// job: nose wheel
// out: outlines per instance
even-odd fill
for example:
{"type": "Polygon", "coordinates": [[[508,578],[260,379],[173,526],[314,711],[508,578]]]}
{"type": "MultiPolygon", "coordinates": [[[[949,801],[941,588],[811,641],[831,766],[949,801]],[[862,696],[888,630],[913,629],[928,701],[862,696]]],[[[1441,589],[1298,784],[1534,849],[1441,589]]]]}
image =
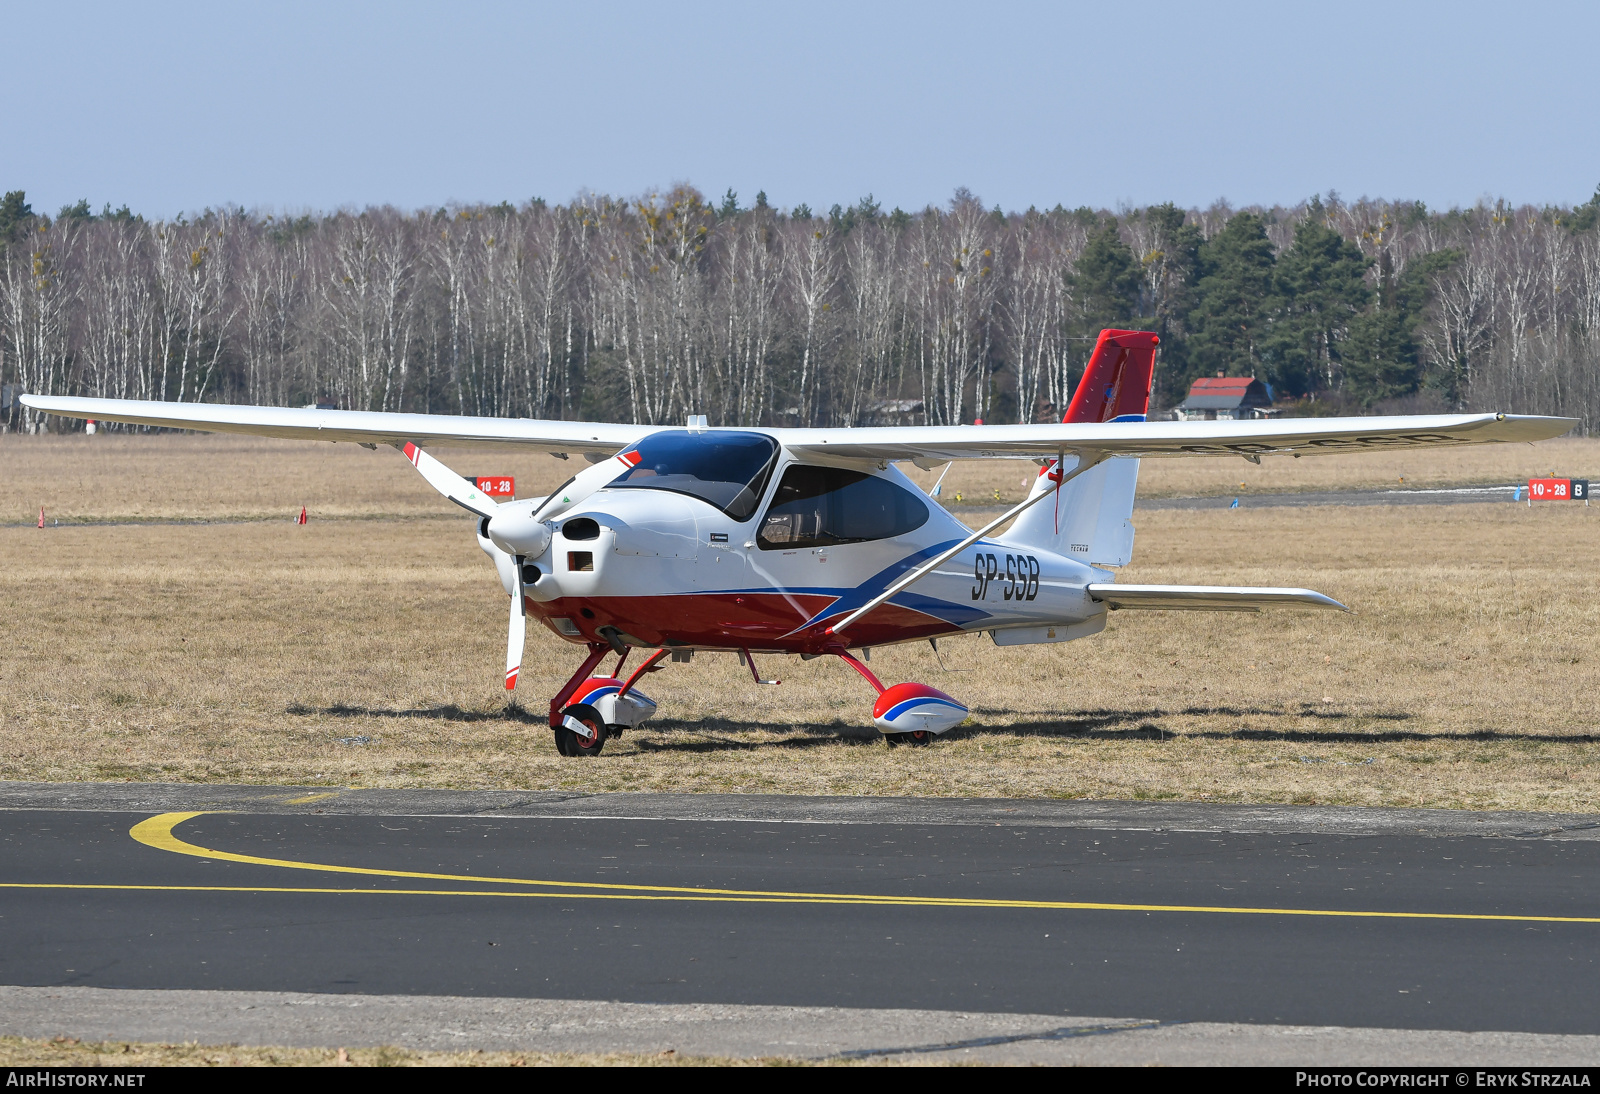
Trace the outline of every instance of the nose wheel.
{"type": "Polygon", "coordinates": [[[574,704],[565,708],[562,714],[561,723],[553,728],[558,751],[561,755],[569,757],[596,756],[600,754],[608,732],[605,724],[594,707],[587,704],[574,704]],[[568,718],[582,725],[593,734],[587,737],[568,727],[566,723],[568,718]]]}

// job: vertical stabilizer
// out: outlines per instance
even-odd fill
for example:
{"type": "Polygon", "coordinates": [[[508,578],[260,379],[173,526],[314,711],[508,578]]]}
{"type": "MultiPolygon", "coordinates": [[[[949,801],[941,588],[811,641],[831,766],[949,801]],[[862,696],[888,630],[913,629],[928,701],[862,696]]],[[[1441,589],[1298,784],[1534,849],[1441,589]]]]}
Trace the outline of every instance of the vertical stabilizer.
{"type": "MultiPolygon", "coordinates": [[[[1003,539],[1008,542],[1042,548],[1094,565],[1123,566],[1131,560],[1134,533],[1131,517],[1136,490],[1139,461],[1135,458],[1113,458],[1066,483],[1054,501],[1043,501],[1023,513],[1003,539]]],[[[1063,420],[1070,423],[1146,420],[1158,337],[1151,332],[1103,330],[1063,420]]],[[[1055,489],[1048,473],[1054,465],[1042,469],[1033,487],[1032,495],[1055,489]]],[[[1065,469],[1070,472],[1072,456],[1065,469]]]]}
{"type": "Polygon", "coordinates": [[[1159,340],[1155,333],[1106,329],[1102,331],[1066,413],[1063,418],[1063,423],[1080,423],[1145,420],[1153,377],[1155,353],[1159,340]]]}

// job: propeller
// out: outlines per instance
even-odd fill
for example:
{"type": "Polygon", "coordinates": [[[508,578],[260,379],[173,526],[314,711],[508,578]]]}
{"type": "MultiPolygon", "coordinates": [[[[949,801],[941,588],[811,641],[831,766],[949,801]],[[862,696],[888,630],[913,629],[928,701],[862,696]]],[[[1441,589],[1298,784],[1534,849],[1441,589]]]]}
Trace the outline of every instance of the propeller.
{"type": "Polygon", "coordinates": [[[595,464],[572,478],[550,496],[538,502],[498,504],[478,490],[476,486],[409,441],[403,445],[404,454],[430,484],[444,496],[483,518],[479,527],[480,543],[500,567],[503,556],[494,552],[510,555],[512,578],[507,591],[511,593],[505,679],[505,690],[514,690],[520,670],[526,635],[526,611],[523,570],[525,557],[541,557],[549,545],[552,533],[549,524],[640,462],[639,451],[631,449],[595,464]]]}
{"type": "Polygon", "coordinates": [[[403,445],[403,452],[429,484],[446,497],[464,508],[481,516],[492,517],[499,509],[498,504],[478,490],[476,485],[456,473],[413,443],[408,442],[403,445]]]}
{"type": "Polygon", "coordinates": [[[514,594],[511,601],[508,629],[508,640],[506,660],[505,689],[510,691],[515,689],[523,656],[526,630],[526,611],[522,575],[522,557],[516,555],[513,559],[514,581],[514,594]]]}
{"type": "Polygon", "coordinates": [[[642,459],[636,448],[605,459],[582,471],[549,496],[533,514],[533,519],[555,520],[624,473],[637,466],[642,459]]]}
{"type": "Polygon", "coordinates": [[[580,504],[592,494],[638,464],[641,458],[638,451],[631,450],[605,459],[579,473],[538,504],[524,505],[509,504],[501,506],[488,522],[486,533],[495,544],[511,554],[537,558],[543,555],[551,539],[550,523],[580,504]]]}
{"type": "MultiPolygon", "coordinates": [[[[480,546],[485,545],[487,530],[503,507],[479,491],[474,484],[456,473],[409,441],[403,449],[405,455],[429,483],[444,496],[483,518],[480,522],[480,546]]],[[[521,555],[511,555],[510,606],[505,681],[506,691],[515,690],[525,646],[526,616],[522,570],[523,559],[521,555]]],[[[485,547],[500,569],[504,555],[494,553],[500,550],[497,544],[490,543],[485,547]]],[[[544,537],[547,544],[549,536],[547,529],[544,537]]]]}

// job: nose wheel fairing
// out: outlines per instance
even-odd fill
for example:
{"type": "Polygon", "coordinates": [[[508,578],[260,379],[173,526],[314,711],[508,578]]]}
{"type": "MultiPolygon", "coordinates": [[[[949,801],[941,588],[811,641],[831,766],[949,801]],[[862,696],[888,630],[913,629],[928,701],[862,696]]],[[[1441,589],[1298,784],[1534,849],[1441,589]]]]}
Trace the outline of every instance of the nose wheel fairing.
{"type": "Polygon", "coordinates": [[[615,677],[588,677],[573,693],[570,702],[584,704],[593,707],[608,727],[634,728],[656,713],[657,703],[636,688],[629,688],[624,692],[625,680],[615,677]]]}

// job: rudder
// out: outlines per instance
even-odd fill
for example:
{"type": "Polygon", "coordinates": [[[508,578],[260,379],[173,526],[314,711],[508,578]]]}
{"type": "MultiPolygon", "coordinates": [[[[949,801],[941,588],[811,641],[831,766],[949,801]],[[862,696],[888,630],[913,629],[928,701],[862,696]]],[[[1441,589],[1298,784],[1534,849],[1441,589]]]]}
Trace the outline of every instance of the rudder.
{"type": "MultiPolygon", "coordinates": [[[[1131,517],[1136,490],[1139,461],[1135,458],[1113,458],[1064,484],[1055,500],[1040,502],[1022,514],[1003,539],[1008,542],[1037,547],[1095,565],[1124,566],[1131,560],[1134,532],[1131,517]]],[[[1067,423],[1146,421],[1158,339],[1152,332],[1103,329],[1062,422],[1067,423]]],[[[1054,489],[1047,473],[1054,465],[1042,469],[1030,496],[1054,489]]]]}
{"type": "Polygon", "coordinates": [[[1153,332],[1106,329],[1100,333],[1083,375],[1063,419],[1063,423],[1079,423],[1146,420],[1158,338],[1153,332]]]}

